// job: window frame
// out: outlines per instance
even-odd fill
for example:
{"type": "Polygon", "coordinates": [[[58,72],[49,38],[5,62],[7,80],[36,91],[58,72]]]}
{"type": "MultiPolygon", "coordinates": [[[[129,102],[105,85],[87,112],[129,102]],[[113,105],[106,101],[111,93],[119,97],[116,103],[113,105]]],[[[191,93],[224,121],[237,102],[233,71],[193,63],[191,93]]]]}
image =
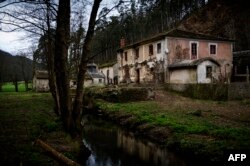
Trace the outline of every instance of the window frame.
{"type": "Polygon", "coordinates": [[[211,65],[208,65],[206,66],[206,78],[212,78],[213,67],[211,65]],[[208,71],[210,71],[208,72],[208,71]],[[209,70],[208,69],[209,69],[209,70]]]}
{"type": "Polygon", "coordinates": [[[127,53],[128,55],[127,51],[125,52],[124,53],[124,59],[127,63],[128,59],[128,57],[127,53]]]}
{"type": "Polygon", "coordinates": [[[199,46],[199,42],[197,41],[190,41],[190,59],[198,59],[199,46]],[[193,54],[193,46],[192,48],[193,44],[196,44],[196,54],[197,55],[193,54]],[[197,58],[192,58],[195,57],[197,58]]]}
{"type": "Polygon", "coordinates": [[[157,44],[157,54],[161,54],[162,50],[162,43],[160,42],[158,43],[157,44]]]}
{"type": "Polygon", "coordinates": [[[139,49],[140,48],[135,48],[135,59],[139,59],[139,54],[140,56],[139,52],[140,54],[139,49]]]}
{"type": "Polygon", "coordinates": [[[155,55],[154,54],[154,49],[153,44],[149,44],[148,48],[149,50],[148,54],[149,52],[149,56],[155,55]]]}
{"type": "Polygon", "coordinates": [[[218,44],[216,43],[209,43],[209,55],[210,55],[214,56],[217,55],[218,44]],[[211,53],[211,46],[215,46],[215,51],[214,49],[215,53],[211,53]]]}

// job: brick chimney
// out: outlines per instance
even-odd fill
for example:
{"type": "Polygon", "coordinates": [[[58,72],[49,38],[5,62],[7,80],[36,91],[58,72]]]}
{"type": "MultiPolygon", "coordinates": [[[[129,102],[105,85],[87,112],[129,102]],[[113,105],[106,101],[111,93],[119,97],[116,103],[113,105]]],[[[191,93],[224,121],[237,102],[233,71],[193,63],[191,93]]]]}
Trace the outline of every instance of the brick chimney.
{"type": "Polygon", "coordinates": [[[126,40],[122,37],[120,40],[120,48],[121,48],[125,47],[126,43],[126,40]]]}

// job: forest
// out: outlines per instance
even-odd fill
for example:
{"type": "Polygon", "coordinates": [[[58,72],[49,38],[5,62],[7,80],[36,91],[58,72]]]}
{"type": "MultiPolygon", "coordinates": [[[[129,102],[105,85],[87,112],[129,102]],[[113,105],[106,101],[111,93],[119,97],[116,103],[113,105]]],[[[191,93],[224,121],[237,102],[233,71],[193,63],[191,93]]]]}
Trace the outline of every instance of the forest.
{"type": "MultiPolygon", "coordinates": [[[[0,65],[0,93],[3,83],[7,82],[11,82],[15,85],[16,89],[19,81],[24,81],[26,85],[26,88],[28,88],[28,81],[29,83],[32,79],[33,72],[32,67],[32,61],[23,54],[20,54],[16,56],[12,56],[12,55],[4,51],[0,50],[0,60],[1,58],[0,65]]],[[[15,90],[18,91],[18,89],[15,90]]]]}

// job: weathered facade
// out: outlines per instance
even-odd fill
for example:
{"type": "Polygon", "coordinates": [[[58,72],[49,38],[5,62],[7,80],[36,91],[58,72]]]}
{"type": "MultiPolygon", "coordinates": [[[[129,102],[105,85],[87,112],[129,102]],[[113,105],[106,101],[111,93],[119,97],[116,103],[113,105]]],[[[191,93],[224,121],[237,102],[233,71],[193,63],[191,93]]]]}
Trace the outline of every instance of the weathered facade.
{"type": "Polygon", "coordinates": [[[33,78],[33,90],[37,92],[48,92],[49,90],[49,85],[48,72],[44,70],[36,70],[33,78]]]}
{"type": "Polygon", "coordinates": [[[209,57],[216,61],[219,65],[218,72],[219,72],[218,81],[225,82],[229,80],[231,74],[232,64],[232,41],[230,40],[201,34],[197,34],[185,31],[175,29],[168,32],[160,34],[151,38],[135,43],[131,45],[125,46],[119,49],[117,58],[119,67],[119,82],[138,82],[136,83],[147,82],[157,83],[164,82],[170,82],[169,64],[170,65],[177,63],[188,60],[196,60],[205,58],[209,57]]]}
{"type": "Polygon", "coordinates": [[[105,76],[105,84],[107,85],[114,84],[114,85],[118,84],[118,64],[116,63],[109,63],[111,64],[104,65],[99,67],[100,72],[104,74],[105,76]]]}

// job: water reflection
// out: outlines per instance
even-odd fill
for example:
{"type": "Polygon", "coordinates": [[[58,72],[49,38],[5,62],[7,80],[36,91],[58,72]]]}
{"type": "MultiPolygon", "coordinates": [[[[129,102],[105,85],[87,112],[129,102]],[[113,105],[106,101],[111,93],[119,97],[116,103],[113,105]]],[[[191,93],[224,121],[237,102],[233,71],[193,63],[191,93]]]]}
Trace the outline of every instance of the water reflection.
{"type": "Polygon", "coordinates": [[[155,144],[151,142],[141,139],[136,138],[133,133],[125,131],[111,123],[109,123],[100,119],[93,119],[92,120],[93,116],[90,121],[85,119],[85,125],[83,134],[84,136],[83,141],[86,146],[90,149],[92,153],[86,162],[86,166],[183,166],[185,165],[184,161],[172,153],[168,152],[166,149],[162,149],[155,144]]]}

